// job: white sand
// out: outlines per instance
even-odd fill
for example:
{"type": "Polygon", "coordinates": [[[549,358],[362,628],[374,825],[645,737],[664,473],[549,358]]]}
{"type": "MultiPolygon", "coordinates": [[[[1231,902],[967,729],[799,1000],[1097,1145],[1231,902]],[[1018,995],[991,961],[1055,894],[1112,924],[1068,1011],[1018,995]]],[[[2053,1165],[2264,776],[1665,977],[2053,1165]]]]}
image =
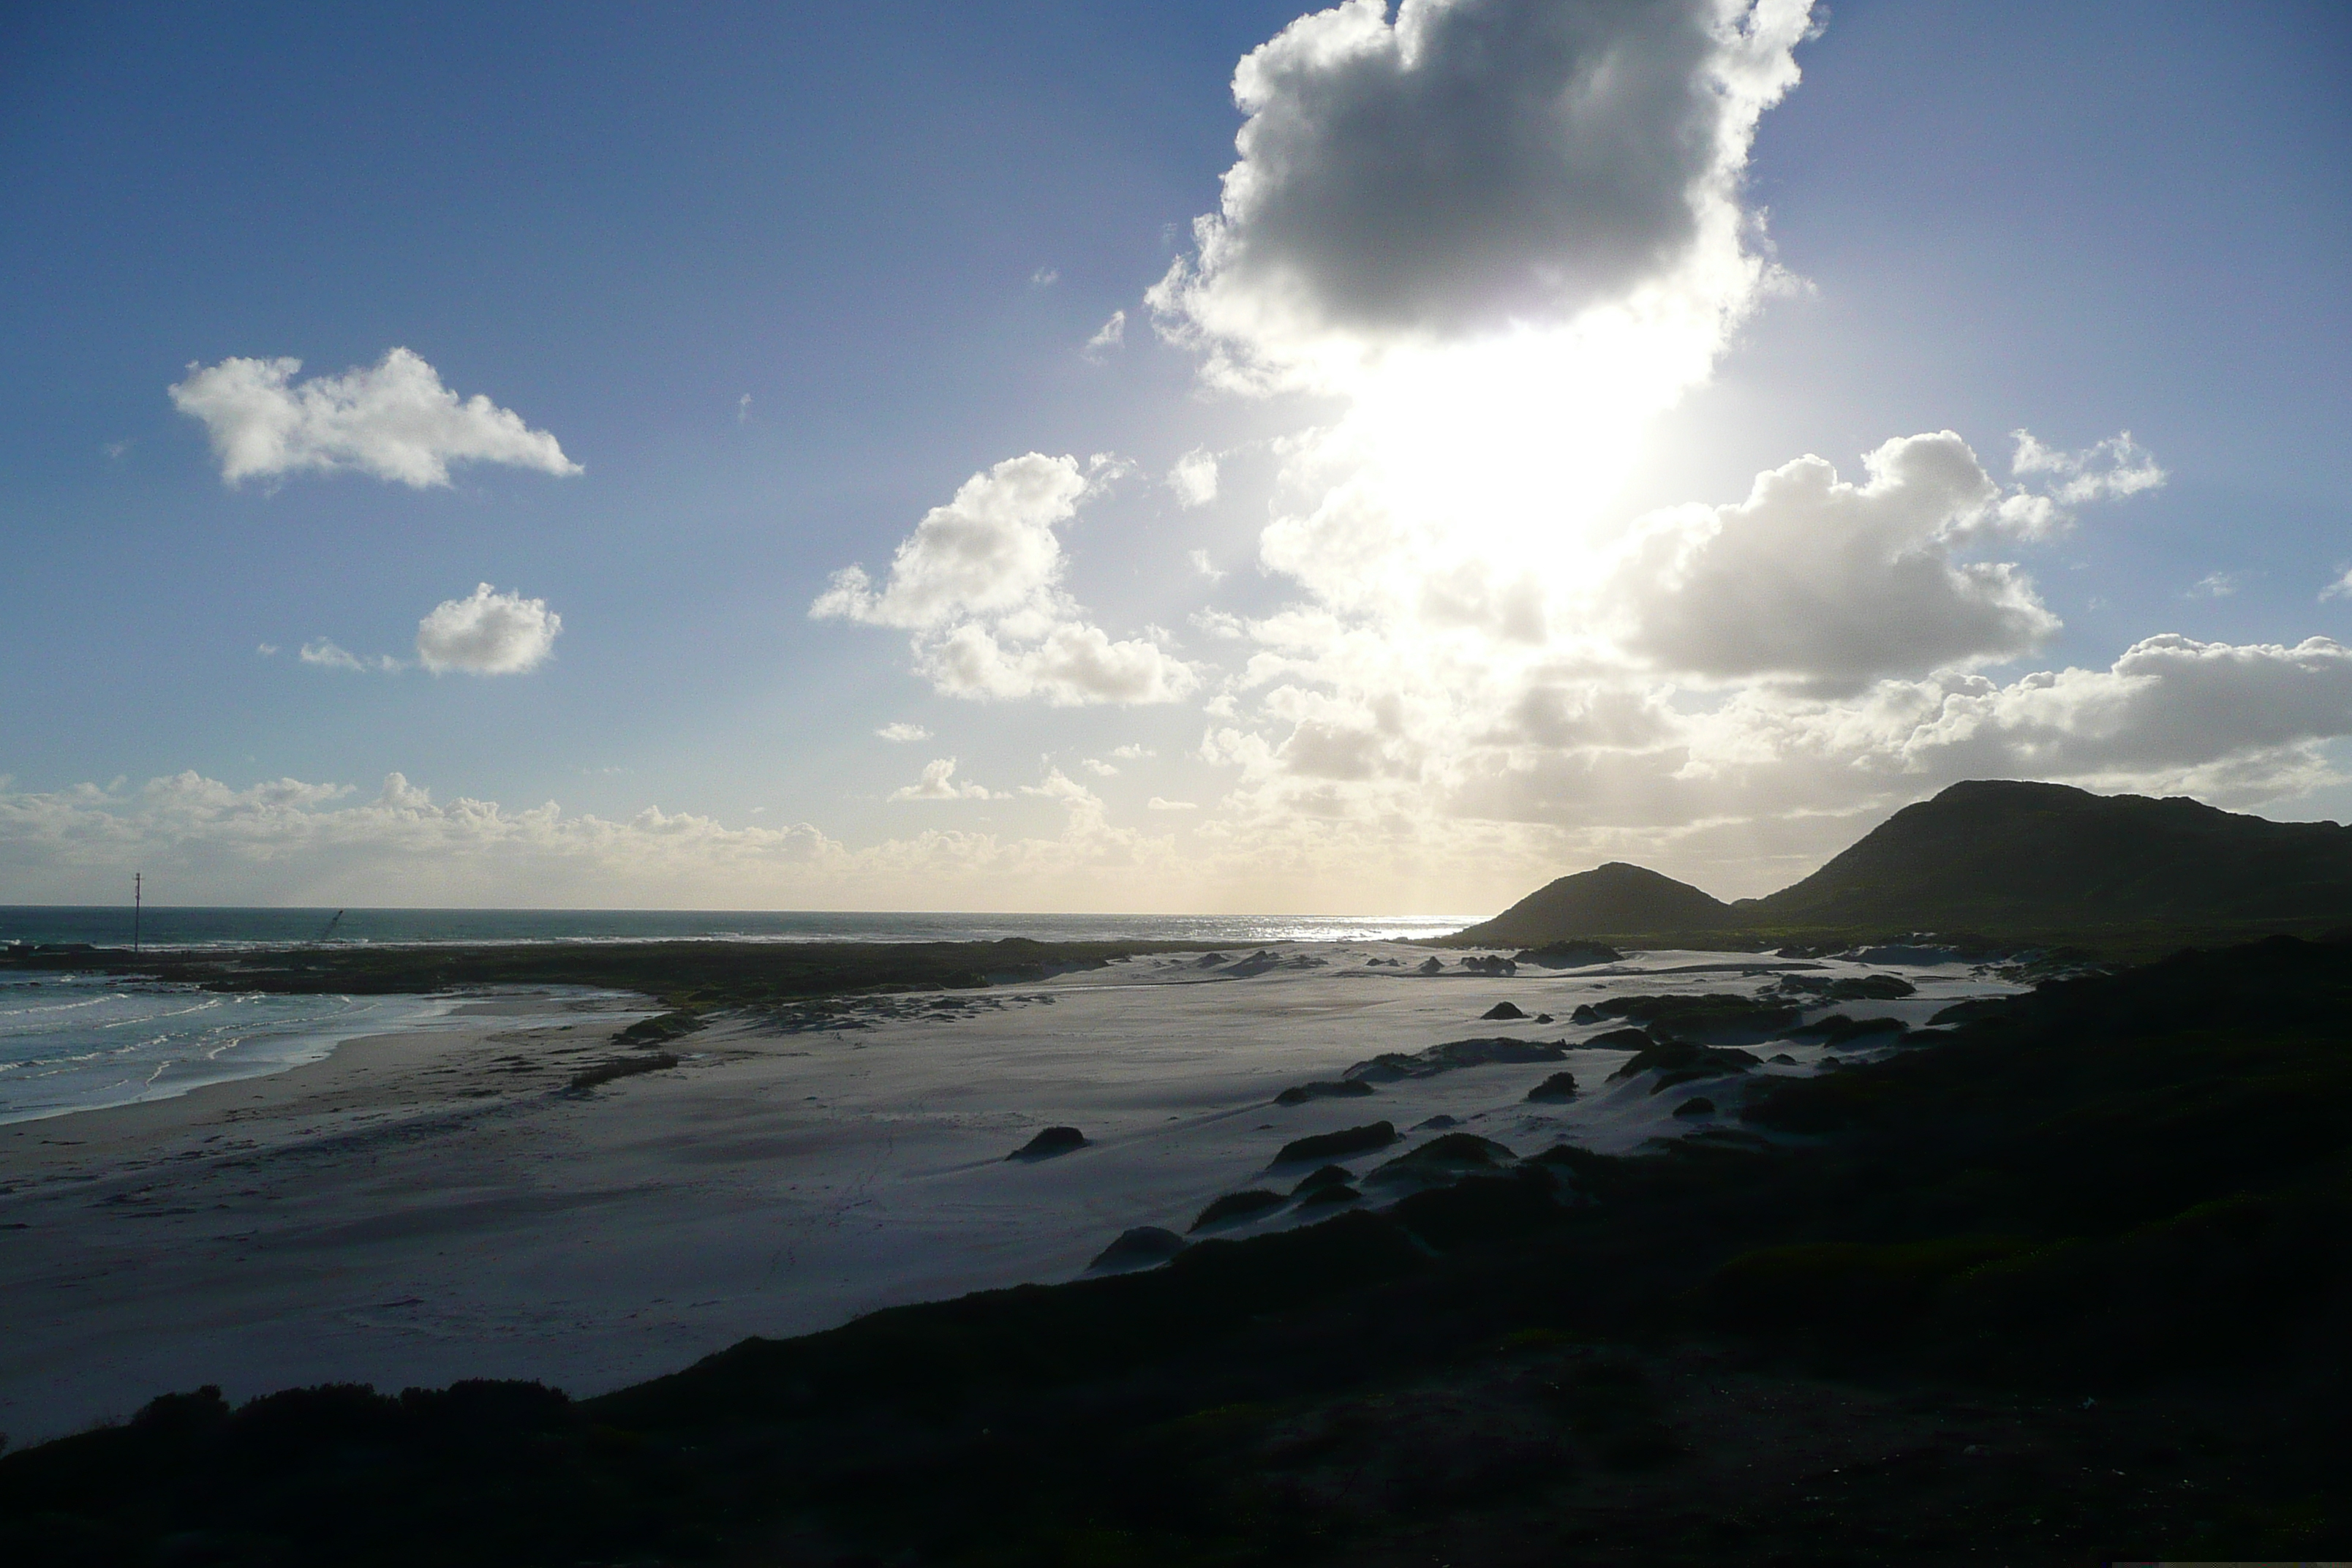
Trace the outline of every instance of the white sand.
{"type": "MultiPolygon", "coordinates": [[[[1402,1131],[1441,1113],[1527,1154],[1564,1140],[1614,1152],[1705,1126],[1670,1114],[1692,1092],[1715,1099],[1731,1125],[1739,1079],[1650,1094],[1649,1077],[1607,1085],[1624,1051],[1574,1051],[1566,1062],[1482,1067],[1381,1087],[1376,1096],[1274,1107],[1275,1093],[1378,1054],[1486,1035],[1573,1042],[1610,1026],[1570,1026],[1570,1009],[1614,992],[1757,991],[1775,961],[1656,952],[1610,969],[1425,977],[1367,959],[1423,960],[1430,949],[1337,942],[1282,951],[1322,963],[1227,979],[1182,957],[1153,957],[1034,984],[855,1005],[845,1026],[794,1028],[791,1017],[737,1016],[674,1045],[687,1062],[581,1093],[562,1087],[581,1064],[629,1054],[606,1040],[647,1005],[589,993],[503,993],[417,1032],[346,1043],[327,1061],[157,1102],[0,1128],[0,1431],[23,1443],[128,1413],[157,1392],[215,1382],[233,1398],[323,1381],[432,1385],[467,1376],[531,1377],[588,1394],[676,1368],[745,1336],[805,1333],[881,1306],[1076,1274],[1122,1229],[1150,1223],[1181,1231],[1213,1196],[1260,1184],[1286,1191],[1309,1167],[1265,1172],[1287,1139],[1385,1119],[1402,1131]],[[1034,1165],[1004,1156],[1054,1122],[1082,1128],[1090,1146],[1034,1165]],[[1527,1089],[1566,1067],[1585,1092],[1564,1106],[1525,1104],[1527,1089]],[[1478,1015],[1503,999],[1559,1022],[1481,1022],[1478,1015]]],[[[1952,999],[2012,989],[1964,969],[1827,964],[1823,977],[1894,970],[1920,985],[1916,1000],[1812,1009],[1924,1020],[1952,999]]],[[[1819,1047],[1772,1045],[1796,1058],[1809,1072],[1819,1047]]],[[[1296,1222],[1288,1210],[1227,1235],[1296,1222]]]]}

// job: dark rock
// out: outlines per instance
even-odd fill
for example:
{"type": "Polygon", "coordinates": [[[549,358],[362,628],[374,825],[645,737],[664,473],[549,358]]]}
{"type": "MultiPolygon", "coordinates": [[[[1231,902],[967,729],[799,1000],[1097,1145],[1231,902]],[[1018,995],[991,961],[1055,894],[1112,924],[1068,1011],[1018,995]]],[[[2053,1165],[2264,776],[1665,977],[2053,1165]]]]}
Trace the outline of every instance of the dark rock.
{"type": "Polygon", "coordinates": [[[1300,1198],[1300,1208],[1342,1205],[1360,1201],[1361,1194],[1353,1186],[1342,1183],[1318,1188],[1300,1198]]]}
{"type": "Polygon", "coordinates": [[[1645,1050],[1659,1043],[1646,1031],[1638,1027],[1621,1027],[1590,1037],[1580,1043],[1580,1048],[1600,1048],[1645,1050]]]}
{"type": "Polygon", "coordinates": [[[1352,1065],[1342,1076],[1349,1079],[1375,1082],[1391,1082],[1408,1079],[1423,1079],[1469,1067],[1560,1060],[1568,1054],[1566,1041],[1538,1042],[1506,1037],[1482,1037],[1444,1043],[1414,1054],[1387,1053],[1352,1065]]]}
{"type": "Polygon", "coordinates": [[[1692,1097],[1676,1107],[1673,1114],[1679,1118],[1695,1118],[1716,1114],[1717,1107],[1713,1100],[1705,1097],[1692,1097]]]}
{"type": "Polygon", "coordinates": [[[1602,1016],[1591,1004],[1582,1004],[1574,1009],[1570,1016],[1570,1023],[1580,1025],[1588,1025],[1602,1021],[1602,1016]]]}
{"type": "Polygon", "coordinates": [[[1172,1231],[1155,1226],[1139,1226],[1124,1232],[1089,1264],[1089,1270],[1121,1270],[1150,1267],[1168,1260],[1185,1247],[1184,1239],[1172,1231]]]}
{"type": "Polygon", "coordinates": [[[1086,1145],[1087,1141],[1079,1130],[1066,1126],[1051,1126],[1040,1131],[1026,1144],[1008,1156],[1008,1160],[1037,1161],[1066,1153],[1086,1145]]]}
{"type": "Polygon", "coordinates": [[[1481,1016],[1483,1021],[1516,1020],[1527,1018],[1529,1015],[1507,1000],[1496,1005],[1481,1016]]]}
{"type": "Polygon", "coordinates": [[[1598,963],[1622,962],[1623,953],[1611,946],[1593,942],[1559,942],[1521,951],[1514,955],[1516,963],[1556,969],[1586,966],[1598,963]]]}
{"type": "Polygon", "coordinates": [[[1275,1097],[1275,1103],[1286,1106],[1304,1104],[1318,1099],[1363,1097],[1376,1092],[1371,1084],[1361,1080],[1318,1080],[1286,1089],[1275,1097]]]}
{"type": "Polygon", "coordinates": [[[1299,1182],[1293,1191],[1293,1197],[1302,1197],[1313,1191],[1334,1185],[1344,1185],[1353,1181],[1352,1173],[1344,1167],[1337,1164],[1328,1164],[1319,1168],[1299,1182]]]}
{"type": "Polygon", "coordinates": [[[1234,1222],[1279,1206],[1286,1201],[1280,1194],[1262,1189],[1252,1189],[1218,1197],[1202,1210],[1191,1227],[1194,1231],[1216,1225],[1234,1222]]]}
{"type": "Polygon", "coordinates": [[[1218,952],[1211,952],[1204,955],[1195,962],[1195,967],[1207,968],[1228,963],[1227,955],[1218,952]]]}
{"type": "Polygon", "coordinates": [[[1954,1004],[1936,1012],[1929,1020],[1930,1026],[1952,1026],[1976,1022],[1984,1018],[1997,1016],[2009,1009],[2018,998],[2004,996],[1975,998],[1954,1004]]]}
{"type": "Polygon", "coordinates": [[[1283,1146],[1273,1163],[1279,1164],[1340,1158],[1384,1147],[1399,1140],[1391,1122],[1384,1121],[1373,1124],[1297,1139],[1283,1146]]]}
{"type": "Polygon", "coordinates": [[[1776,1054],[1767,1059],[1770,1065],[1784,1066],[1793,1066],[1798,1064],[1795,1058],[1784,1052],[1776,1054]]]}
{"type": "Polygon", "coordinates": [[[1515,961],[1496,955],[1482,955],[1463,959],[1461,963],[1463,967],[1474,973],[1493,976],[1505,976],[1515,974],[1517,967],[1515,961]]]}
{"type": "Polygon", "coordinates": [[[1445,968],[1443,961],[1432,956],[1418,966],[1416,972],[1423,974],[1431,975],[1442,973],[1445,968]]]}
{"type": "Polygon", "coordinates": [[[1578,1090],[1572,1072],[1563,1071],[1551,1075],[1529,1090],[1525,1098],[1528,1102],[1553,1103],[1570,1100],[1576,1097],[1578,1090]]]}
{"type": "Polygon", "coordinates": [[[1448,1114],[1441,1113],[1433,1116],[1415,1125],[1412,1131],[1417,1131],[1450,1129],[1459,1125],[1459,1120],[1448,1114]]]}
{"type": "Polygon", "coordinates": [[[1744,995],[1715,993],[1701,994],[1637,995],[1611,997],[1594,1005],[1593,1022],[1613,1017],[1649,1026],[1652,1033],[1686,1038],[1748,1039],[1770,1037],[1796,1023],[1801,1015],[1801,1006],[1792,1002],[1765,1001],[1744,995]]]}
{"type": "Polygon", "coordinates": [[[1554,1020],[1552,1015],[1546,1013],[1538,1015],[1533,1021],[1538,1024],[1551,1024],[1554,1020]]]}

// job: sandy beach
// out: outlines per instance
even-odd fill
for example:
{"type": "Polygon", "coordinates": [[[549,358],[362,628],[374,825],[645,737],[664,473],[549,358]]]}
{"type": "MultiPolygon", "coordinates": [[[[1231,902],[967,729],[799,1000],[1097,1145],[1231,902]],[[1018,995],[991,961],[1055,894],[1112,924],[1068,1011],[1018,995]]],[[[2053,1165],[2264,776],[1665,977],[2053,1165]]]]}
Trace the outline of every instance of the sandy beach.
{"type": "MultiPolygon", "coordinates": [[[[1286,1191],[1309,1167],[1267,1169],[1287,1140],[1385,1119],[1402,1132],[1441,1118],[1527,1154],[1565,1139],[1609,1152],[1731,1124],[1742,1080],[1704,1085],[1719,1114],[1675,1117],[1683,1094],[1653,1092],[1648,1074],[1611,1084],[1628,1051],[1578,1047],[1610,1026],[1570,1024],[1575,1006],[1612,994],[1759,990],[1782,972],[1905,974],[1918,994],[1865,1010],[1918,1024],[1952,1001],[2013,988],[1958,963],[1808,963],[1716,953],[1645,952],[1622,964],[1491,976],[1461,972],[1458,955],[1388,942],[1294,945],[1255,964],[1164,954],[1011,986],[727,1016],[670,1046],[681,1063],[583,1090],[567,1087],[582,1068],[634,1054],[610,1038],[655,1005],[612,994],[521,990],[470,998],[428,1028],[346,1042],[328,1060],[163,1101],[0,1127],[0,1430],[21,1444],[125,1415],[157,1392],[217,1383],[233,1399],[302,1384],[437,1384],[469,1376],[539,1378],[584,1395],[676,1368],[746,1336],[804,1333],[881,1306],[1077,1273],[1122,1230],[1149,1224],[1181,1230],[1216,1195],[1259,1184],[1286,1191]],[[1495,1035],[1569,1044],[1564,1060],[1481,1066],[1379,1085],[1375,1095],[1276,1106],[1275,1095],[1381,1054],[1495,1035]],[[1049,1124],[1079,1127],[1088,1146],[1033,1164],[1005,1156],[1049,1124]],[[1529,1103],[1530,1088],[1566,1068],[1583,1091],[1564,1103],[1529,1103]],[[1502,1001],[1531,1017],[1482,1021],[1502,1001]]],[[[1761,1073],[1816,1071],[1822,1047],[1790,1042],[1761,1073]]],[[[1286,1207],[1240,1231],[1300,1221],[1286,1207]]]]}

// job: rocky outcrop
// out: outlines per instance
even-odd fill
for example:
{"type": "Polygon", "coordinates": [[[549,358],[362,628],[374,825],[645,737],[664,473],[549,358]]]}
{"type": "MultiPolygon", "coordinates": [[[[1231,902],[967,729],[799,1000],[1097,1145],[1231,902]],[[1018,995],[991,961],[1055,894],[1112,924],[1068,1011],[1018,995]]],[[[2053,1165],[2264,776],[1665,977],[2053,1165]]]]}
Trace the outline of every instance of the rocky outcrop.
{"type": "Polygon", "coordinates": [[[1391,1122],[1384,1121],[1372,1124],[1300,1138],[1284,1145],[1276,1156],[1275,1164],[1295,1163],[1313,1160],[1331,1160],[1383,1148],[1397,1141],[1398,1135],[1391,1122]]]}
{"type": "Polygon", "coordinates": [[[1033,1162],[1058,1156],[1085,1146],[1087,1141],[1078,1129],[1066,1126],[1050,1126],[1038,1132],[1029,1142],[1007,1156],[1008,1160],[1033,1162]]]}

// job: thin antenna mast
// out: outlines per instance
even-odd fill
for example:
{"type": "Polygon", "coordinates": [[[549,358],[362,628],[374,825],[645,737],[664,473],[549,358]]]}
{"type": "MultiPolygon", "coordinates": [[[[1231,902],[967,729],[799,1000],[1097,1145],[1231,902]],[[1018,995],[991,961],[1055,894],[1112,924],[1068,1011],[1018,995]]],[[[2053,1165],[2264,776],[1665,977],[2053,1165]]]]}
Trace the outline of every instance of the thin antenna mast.
{"type": "Polygon", "coordinates": [[[143,873],[134,872],[134,955],[139,953],[141,947],[141,917],[143,900],[143,873]]]}

